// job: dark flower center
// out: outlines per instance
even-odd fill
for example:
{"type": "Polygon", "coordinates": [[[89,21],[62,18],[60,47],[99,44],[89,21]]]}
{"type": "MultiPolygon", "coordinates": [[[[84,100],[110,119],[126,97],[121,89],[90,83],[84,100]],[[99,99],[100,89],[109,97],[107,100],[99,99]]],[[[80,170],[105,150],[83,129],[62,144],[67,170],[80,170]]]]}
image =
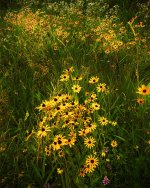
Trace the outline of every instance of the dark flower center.
{"type": "Polygon", "coordinates": [[[63,142],[60,140],[58,140],[58,144],[61,144],[63,142]]]}
{"type": "Polygon", "coordinates": [[[69,120],[66,120],[66,124],[70,123],[69,122],[69,120]]]}

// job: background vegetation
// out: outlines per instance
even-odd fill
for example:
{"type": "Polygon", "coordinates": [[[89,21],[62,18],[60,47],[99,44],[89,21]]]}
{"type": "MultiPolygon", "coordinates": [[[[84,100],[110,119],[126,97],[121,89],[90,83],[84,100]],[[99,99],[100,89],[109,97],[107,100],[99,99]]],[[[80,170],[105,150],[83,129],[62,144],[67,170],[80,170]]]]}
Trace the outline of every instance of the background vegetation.
{"type": "Polygon", "coordinates": [[[149,37],[149,20],[150,1],[110,1],[106,0],[92,1],[88,0],[72,1],[26,1],[10,0],[6,2],[2,0],[0,4],[1,9],[0,32],[0,73],[1,77],[0,84],[0,110],[1,144],[0,148],[1,160],[1,187],[61,187],[65,188],[76,187],[94,188],[103,187],[128,187],[143,188],[149,185],[149,149],[150,140],[149,136],[150,124],[150,67],[149,58],[150,54],[149,37]],[[95,166],[90,166],[87,160],[88,156],[95,159],[95,166]],[[94,144],[90,148],[87,142],[92,136],[94,144]],[[69,101],[65,100],[66,94],[71,97],[69,101]],[[88,131],[84,136],[83,130],[88,131]],[[66,121],[71,121],[65,126],[66,121]],[[62,107],[65,102],[66,108],[62,107]],[[53,142],[57,143],[55,148],[53,142]],[[74,101],[75,105],[70,106],[74,101]],[[93,128],[89,129],[90,124],[93,128]],[[61,145],[58,144],[61,139],[61,145]]]}

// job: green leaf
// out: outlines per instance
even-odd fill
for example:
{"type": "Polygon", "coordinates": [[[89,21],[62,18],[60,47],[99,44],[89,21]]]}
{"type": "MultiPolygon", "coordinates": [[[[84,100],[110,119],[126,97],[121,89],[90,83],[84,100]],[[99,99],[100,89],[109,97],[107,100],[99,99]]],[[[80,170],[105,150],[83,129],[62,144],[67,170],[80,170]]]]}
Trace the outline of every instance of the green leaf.
{"type": "Polygon", "coordinates": [[[31,161],[31,163],[33,167],[33,169],[37,176],[38,177],[42,180],[42,175],[41,177],[40,171],[35,164],[31,161]]]}
{"type": "Polygon", "coordinates": [[[123,141],[127,141],[125,139],[117,135],[113,135],[123,141]]]}

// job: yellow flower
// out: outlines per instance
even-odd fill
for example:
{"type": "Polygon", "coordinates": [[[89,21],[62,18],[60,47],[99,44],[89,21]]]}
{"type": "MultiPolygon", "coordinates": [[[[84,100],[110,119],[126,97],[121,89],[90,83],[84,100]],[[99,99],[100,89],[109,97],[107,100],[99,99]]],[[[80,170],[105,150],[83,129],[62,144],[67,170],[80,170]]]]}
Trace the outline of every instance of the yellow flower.
{"type": "Polygon", "coordinates": [[[93,84],[98,82],[99,80],[100,79],[96,76],[97,77],[91,77],[91,80],[90,78],[89,83],[93,84]]]}
{"type": "Polygon", "coordinates": [[[52,155],[51,154],[50,146],[46,146],[45,151],[46,155],[48,156],[52,155]]]}
{"type": "Polygon", "coordinates": [[[66,75],[67,74],[71,74],[74,70],[74,69],[75,68],[71,67],[65,70],[66,75]]]}
{"type": "Polygon", "coordinates": [[[60,134],[58,135],[56,135],[54,139],[54,141],[58,142],[59,145],[66,145],[67,138],[66,140],[65,137],[60,134]]]}
{"type": "Polygon", "coordinates": [[[101,117],[100,116],[99,121],[102,126],[106,126],[109,122],[107,118],[103,117],[101,117]]]}
{"type": "Polygon", "coordinates": [[[86,167],[84,167],[80,169],[80,171],[79,175],[82,177],[84,177],[86,175],[85,168],[86,167]]]}
{"type": "Polygon", "coordinates": [[[101,83],[95,88],[97,88],[97,92],[105,92],[106,90],[106,84],[105,83],[101,83]]]}
{"type": "Polygon", "coordinates": [[[58,174],[62,174],[63,173],[63,169],[57,168],[57,172],[58,174]]]}
{"type": "Polygon", "coordinates": [[[110,124],[114,126],[118,125],[117,124],[117,122],[115,121],[109,121],[110,124]]]}
{"type": "Polygon", "coordinates": [[[46,101],[42,102],[43,103],[39,106],[35,108],[39,110],[39,111],[43,110],[44,111],[48,111],[52,109],[53,105],[54,104],[50,101],[44,100],[46,101]]]}
{"type": "Polygon", "coordinates": [[[90,102],[92,102],[96,100],[97,99],[97,95],[94,93],[92,93],[90,97],[89,97],[87,101],[90,102]]]}
{"type": "Polygon", "coordinates": [[[85,173],[91,173],[96,169],[94,167],[89,165],[90,164],[86,164],[85,167],[85,173]]]}
{"type": "Polygon", "coordinates": [[[73,85],[73,87],[72,88],[75,93],[79,93],[81,89],[82,88],[78,85],[73,85]]]}
{"type": "Polygon", "coordinates": [[[117,141],[113,140],[111,142],[111,146],[114,148],[118,146],[118,145],[117,141]]]}
{"type": "Polygon", "coordinates": [[[106,54],[109,54],[110,53],[110,49],[108,48],[106,48],[105,51],[106,54]]]}
{"type": "Polygon", "coordinates": [[[118,41],[117,43],[120,47],[121,45],[122,47],[123,43],[122,41],[118,41]]]}
{"type": "Polygon", "coordinates": [[[86,167],[88,165],[92,168],[96,168],[98,166],[99,162],[98,158],[91,155],[87,157],[86,162],[86,167]]]}
{"type": "Polygon", "coordinates": [[[54,151],[57,150],[61,149],[62,146],[66,145],[67,139],[65,139],[65,137],[60,134],[58,135],[56,135],[52,144],[51,145],[54,151]]]}
{"type": "Polygon", "coordinates": [[[69,79],[69,75],[67,74],[62,74],[60,77],[60,81],[68,81],[69,79]]]}
{"type": "Polygon", "coordinates": [[[72,96],[68,94],[64,94],[66,95],[63,95],[62,99],[63,101],[67,101],[71,99],[72,97],[72,96]]]}
{"type": "Polygon", "coordinates": [[[77,77],[73,77],[72,80],[78,81],[82,80],[82,79],[81,75],[80,77],[76,76],[77,77]]]}
{"type": "Polygon", "coordinates": [[[47,132],[52,131],[49,129],[51,128],[47,126],[49,125],[43,126],[45,125],[40,125],[39,129],[37,133],[37,136],[43,138],[41,137],[46,137],[47,136],[47,132]]]}
{"type": "Polygon", "coordinates": [[[66,143],[68,145],[71,147],[75,144],[76,138],[74,137],[70,138],[69,138],[66,143]]]}
{"type": "Polygon", "coordinates": [[[118,49],[118,45],[116,44],[114,45],[113,46],[114,50],[117,50],[118,49]]]}
{"type": "Polygon", "coordinates": [[[136,92],[142,95],[146,95],[150,94],[150,87],[148,87],[144,85],[142,85],[142,86],[138,88],[138,92],[136,92]]]}
{"type": "Polygon", "coordinates": [[[108,158],[105,159],[107,160],[105,161],[110,162],[110,159],[108,158]]]}
{"type": "Polygon", "coordinates": [[[104,157],[106,156],[106,153],[103,151],[102,150],[101,156],[104,157]]]}
{"type": "Polygon", "coordinates": [[[100,108],[100,104],[99,104],[95,102],[96,103],[92,103],[91,106],[93,110],[99,110],[100,108]]]}
{"type": "Polygon", "coordinates": [[[96,129],[97,126],[96,123],[88,123],[86,124],[85,125],[85,129],[86,129],[90,132],[91,132],[96,129]]]}
{"type": "Polygon", "coordinates": [[[95,146],[95,142],[96,142],[94,138],[92,137],[88,138],[86,138],[84,139],[84,143],[86,146],[87,147],[91,149],[91,148],[95,146]]]}
{"type": "Polygon", "coordinates": [[[137,101],[137,103],[141,105],[144,104],[144,99],[140,98],[138,98],[137,101]]]}
{"type": "Polygon", "coordinates": [[[81,129],[81,130],[77,132],[79,132],[79,136],[86,136],[89,132],[89,130],[87,129],[81,129]]]}
{"type": "Polygon", "coordinates": [[[59,142],[53,141],[53,144],[52,142],[51,146],[55,152],[55,150],[57,150],[61,149],[61,146],[57,143],[59,142]]]}

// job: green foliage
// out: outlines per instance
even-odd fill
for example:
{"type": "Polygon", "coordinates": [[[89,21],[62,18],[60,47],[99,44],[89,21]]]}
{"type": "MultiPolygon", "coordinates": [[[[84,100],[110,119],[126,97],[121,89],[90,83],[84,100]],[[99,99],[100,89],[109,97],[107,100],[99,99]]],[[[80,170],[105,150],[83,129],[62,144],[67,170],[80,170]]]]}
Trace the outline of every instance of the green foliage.
{"type": "MultiPolygon", "coordinates": [[[[116,6],[110,9],[112,1],[82,1],[8,1],[8,5],[15,4],[20,6],[18,10],[10,10],[3,15],[3,19],[0,23],[1,28],[0,33],[0,73],[1,77],[0,84],[0,114],[1,134],[0,159],[1,163],[0,168],[2,178],[0,182],[1,187],[42,187],[85,188],[106,187],[102,182],[106,176],[110,181],[107,187],[145,187],[149,185],[148,179],[149,161],[149,122],[150,100],[149,57],[150,53],[149,46],[148,20],[146,14],[146,4],[140,4],[140,11],[135,15],[126,12],[116,6]],[[87,160],[89,156],[98,161],[96,165],[89,168],[87,160]],[[89,122],[94,128],[88,133],[88,123],[84,120],[90,118],[89,122]],[[92,138],[93,145],[90,150],[86,141],[92,138]],[[66,93],[71,99],[65,102],[66,93]],[[87,132],[84,137],[82,128],[87,132]],[[62,141],[62,145],[58,145],[58,141],[62,141]],[[72,144],[68,145],[71,138],[72,144]]],[[[129,1],[113,1],[114,5],[117,4],[124,9],[129,7],[129,1]]]]}

